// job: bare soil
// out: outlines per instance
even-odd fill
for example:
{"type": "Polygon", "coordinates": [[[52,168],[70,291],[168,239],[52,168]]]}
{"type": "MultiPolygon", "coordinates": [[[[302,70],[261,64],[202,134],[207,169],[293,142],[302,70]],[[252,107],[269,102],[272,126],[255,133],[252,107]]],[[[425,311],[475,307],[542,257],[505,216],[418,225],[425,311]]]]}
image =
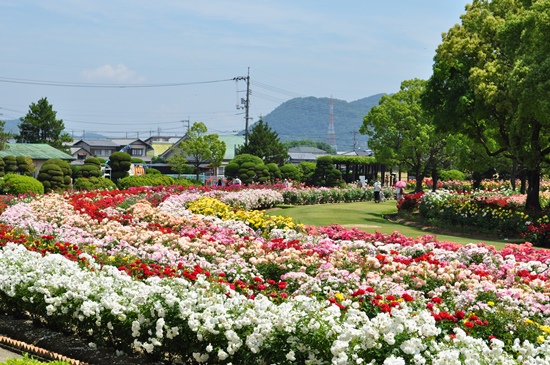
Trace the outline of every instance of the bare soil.
{"type": "Polygon", "coordinates": [[[4,314],[0,314],[0,335],[31,345],[36,348],[44,350],[36,351],[27,347],[2,344],[2,347],[8,348],[11,351],[22,354],[27,353],[32,357],[44,361],[48,361],[52,360],[46,352],[52,352],[63,356],[67,358],[77,360],[92,365],[160,365],[164,363],[160,362],[154,362],[144,356],[137,356],[117,355],[113,348],[99,346],[95,349],[92,349],[85,340],[77,336],[50,330],[42,326],[33,324],[32,320],[24,319],[20,319],[4,314]]]}

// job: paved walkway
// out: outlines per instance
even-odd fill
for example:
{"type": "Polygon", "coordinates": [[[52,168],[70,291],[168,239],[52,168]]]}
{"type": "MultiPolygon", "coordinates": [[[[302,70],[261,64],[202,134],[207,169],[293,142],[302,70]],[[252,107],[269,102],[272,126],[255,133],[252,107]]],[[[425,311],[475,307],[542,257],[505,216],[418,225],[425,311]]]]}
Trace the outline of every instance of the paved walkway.
{"type": "Polygon", "coordinates": [[[22,356],[18,354],[5,349],[1,347],[0,348],[0,364],[1,364],[7,361],[6,360],[14,358],[21,358],[22,356]]]}

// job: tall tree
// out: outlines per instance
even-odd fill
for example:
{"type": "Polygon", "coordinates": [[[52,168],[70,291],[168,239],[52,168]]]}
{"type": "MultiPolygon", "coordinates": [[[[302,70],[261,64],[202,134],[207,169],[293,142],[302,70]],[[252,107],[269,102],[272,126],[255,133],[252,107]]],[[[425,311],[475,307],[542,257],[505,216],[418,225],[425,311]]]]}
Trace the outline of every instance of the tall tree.
{"type": "Polygon", "coordinates": [[[213,167],[220,166],[226,151],[226,145],[224,141],[220,141],[218,134],[206,134],[208,130],[205,124],[201,122],[195,122],[189,129],[184,139],[179,145],[179,153],[170,158],[168,162],[176,168],[180,170],[185,169],[185,165],[189,164],[194,167],[197,181],[199,180],[200,170],[200,165],[206,163],[213,167]]]}
{"type": "Polygon", "coordinates": [[[438,165],[440,154],[444,147],[446,135],[436,133],[432,117],[423,112],[420,104],[421,96],[425,87],[425,80],[414,79],[402,82],[399,92],[392,95],[385,95],[379,100],[379,105],[372,108],[364,118],[360,133],[370,135],[369,148],[374,151],[377,161],[388,166],[399,166],[404,170],[415,175],[417,180],[416,191],[421,191],[423,178],[435,171],[438,165]]]}
{"type": "Polygon", "coordinates": [[[9,140],[10,136],[10,134],[4,132],[5,122],[6,121],[0,121],[0,150],[5,150],[7,147],[7,141],[9,140]]]}
{"type": "Polygon", "coordinates": [[[62,119],[56,119],[57,112],[53,110],[53,106],[48,103],[47,98],[42,98],[36,103],[31,104],[28,112],[25,117],[20,118],[19,130],[19,134],[15,139],[21,143],[46,143],[57,149],[67,152],[69,147],[62,146],[64,142],[71,142],[72,138],[66,133],[62,133],[65,127],[62,119]]]}
{"type": "Polygon", "coordinates": [[[550,73],[550,45],[546,37],[550,29],[550,0],[521,1],[501,0],[476,0],[466,7],[466,13],[461,16],[462,23],[456,25],[443,35],[443,41],[437,49],[433,67],[433,74],[428,83],[423,104],[434,116],[440,130],[464,133],[483,147],[488,156],[504,155],[515,165],[525,168],[528,182],[526,209],[539,212],[541,208],[539,200],[540,176],[543,167],[548,164],[550,152],[550,83],[547,78],[550,73]]]}
{"type": "Polygon", "coordinates": [[[251,132],[248,139],[248,144],[237,147],[236,154],[250,154],[261,158],[265,164],[275,163],[279,166],[284,165],[288,158],[288,149],[279,139],[278,134],[270,129],[267,123],[260,119],[252,128],[251,132]]]}

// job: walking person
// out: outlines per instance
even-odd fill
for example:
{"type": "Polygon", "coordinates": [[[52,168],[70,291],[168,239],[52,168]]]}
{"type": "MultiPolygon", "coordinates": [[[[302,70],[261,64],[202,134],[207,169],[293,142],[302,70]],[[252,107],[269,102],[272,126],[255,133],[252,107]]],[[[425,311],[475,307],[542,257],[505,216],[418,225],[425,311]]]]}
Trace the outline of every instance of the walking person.
{"type": "Polygon", "coordinates": [[[380,181],[376,180],[374,184],[374,199],[375,203],[379,203],[381,199],[380,192],[381,194],[381,185],[380,181]]]}

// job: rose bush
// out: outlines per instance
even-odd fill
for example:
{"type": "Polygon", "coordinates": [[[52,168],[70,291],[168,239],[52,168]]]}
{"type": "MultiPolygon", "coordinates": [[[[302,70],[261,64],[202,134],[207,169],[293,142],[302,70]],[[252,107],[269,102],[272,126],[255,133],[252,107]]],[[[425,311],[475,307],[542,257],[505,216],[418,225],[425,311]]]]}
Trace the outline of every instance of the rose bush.
{"type": "Polygon", "coordinates": [[[55,193],[9,203],[0,217],[0,310],[7,312],[24,312],[46,324],[66,328],[88,337],[91,344],[107,342],[126,352],[141,351],[155,358],[168,357],[191,363],[366,364],[484,364],[543,364],[550,360],[550,300],[549,279],[550,251],[533,249],[530,244],[506,246],[501,252],[483,244],[462,246],[436,240],[429,236],[412,239],[396,233],[391,235],[371,234],[355,229],[348,230],[336,225],[328,227],[302,227],[285,220],[281,225],[268,223],[270,218],[257,212],[246,211],[231,199],[223,203],[222,192],[195,188],[183,189],[172,187],[60,195],[55,193]]]}

